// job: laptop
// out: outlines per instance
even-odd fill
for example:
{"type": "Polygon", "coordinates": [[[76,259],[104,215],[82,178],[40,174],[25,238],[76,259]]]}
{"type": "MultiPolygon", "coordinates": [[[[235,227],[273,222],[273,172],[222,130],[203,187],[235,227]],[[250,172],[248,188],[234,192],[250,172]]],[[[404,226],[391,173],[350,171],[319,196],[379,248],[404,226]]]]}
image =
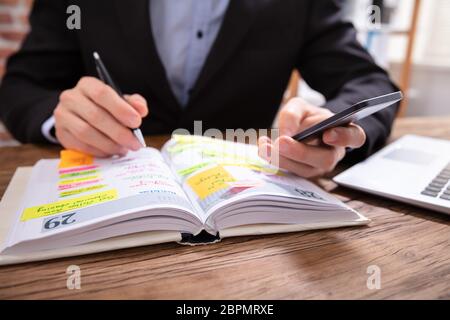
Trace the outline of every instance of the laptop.
{"type": "Polygon", "coordinates": [[[386,147],[363,162],[358,164],[335,177],[334,181],[340,185],[411,204],[450,215],[450,141],[412,135],[407,135],[386,147]]]}

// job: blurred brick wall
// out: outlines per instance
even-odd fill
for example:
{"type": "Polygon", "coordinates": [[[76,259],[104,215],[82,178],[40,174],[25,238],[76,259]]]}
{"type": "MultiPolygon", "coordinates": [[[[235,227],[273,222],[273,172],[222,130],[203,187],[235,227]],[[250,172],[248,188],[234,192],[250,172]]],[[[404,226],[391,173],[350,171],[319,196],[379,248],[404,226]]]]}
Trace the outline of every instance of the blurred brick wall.
{"type": "Polygon", "coordinates": [[[20,47],[21,42],[29,30],[28,20],[28,16],[33,0],[0,0],[0,80],[5,71],[5,64],[8,57],[20,47]]]}
{"type": "MultiPolygon", "coordinates": [[[[28,16],[33,0],[0,0],[0,82],[5,72],[5,65],[8,57],[18,49],[29,29],[28,20],[28,16]]],[[[12,137],[7,133],[0,121],[0,147],[4,146],[13,145],[16,143],[12,141],[12,137]]]]}

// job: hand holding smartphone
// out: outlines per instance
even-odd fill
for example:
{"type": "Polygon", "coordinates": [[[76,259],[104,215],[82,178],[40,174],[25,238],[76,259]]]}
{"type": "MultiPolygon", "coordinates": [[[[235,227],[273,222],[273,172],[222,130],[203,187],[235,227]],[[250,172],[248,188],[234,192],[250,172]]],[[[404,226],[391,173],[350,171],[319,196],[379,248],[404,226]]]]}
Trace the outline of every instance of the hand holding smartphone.
{"type": "Polygon", "coordinates": [[[362,101],[344,110],[304,131],[299,133],[292,137],[295,140],[301,142],[306,142],[320,137],[326,130],[337,127],[344,126],[367,117],[371,115],[395,104],[403,99],[403,95],[400,91],[385,95],[362,101]]]}

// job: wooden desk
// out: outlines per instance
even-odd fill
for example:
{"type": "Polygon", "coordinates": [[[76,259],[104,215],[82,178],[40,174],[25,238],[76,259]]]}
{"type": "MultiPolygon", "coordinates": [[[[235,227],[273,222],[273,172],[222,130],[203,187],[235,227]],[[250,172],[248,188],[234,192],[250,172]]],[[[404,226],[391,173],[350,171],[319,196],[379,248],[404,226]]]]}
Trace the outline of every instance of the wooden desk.
{"type": "MultiPolygon", "coordinates": [[[[412,299],[450,298],[450,219],[446,216],[410,206],[338,187],[328,179],[321,179],[318,183],[374,221],[367,227],[363,227],[306,232],[290,234],[227,239],[215,245],[192,247],[168,244],[129,249],[106,253],[5,267],[0,268],[0,299],[13,298],[77,298],[123,298],[250,299],[338,299],[363,298],[412,299]],[[81,290],[67,290],[66,285],[66,268],[71,264],[79,265],[82,273],[81,290]],[[377,265],[381,270],[381,290],[369,290],[366,285],[368,276],[367,267],[377,265]]],[[[17,166],[31,165],[41,157],[56,157],[59,150],[33,146],[0,149],[0,195],[2,194],[17,166]]],[[[400,119],[396,124],[393,139],[407,133],[414,133],[450,139],[450,117],[434,119],[400,119]]],[[[149,138],[152,146],[159,146],[164,142],[164,137],[149,138]]]]}

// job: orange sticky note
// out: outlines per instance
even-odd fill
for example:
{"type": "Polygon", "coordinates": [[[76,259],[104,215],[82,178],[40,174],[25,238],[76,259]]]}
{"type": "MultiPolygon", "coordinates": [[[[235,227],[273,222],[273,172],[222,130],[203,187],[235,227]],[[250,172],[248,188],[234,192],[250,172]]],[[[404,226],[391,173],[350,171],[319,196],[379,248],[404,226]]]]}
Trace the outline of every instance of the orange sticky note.
{"type": "Polygon", "coordinates": [[[91,165],[95,162],[93,156],[80,152],[72,150],[62,150],[60,154],[60,159],[59,168],[65,168],[76,167],[80,166],[91,165]]]}

